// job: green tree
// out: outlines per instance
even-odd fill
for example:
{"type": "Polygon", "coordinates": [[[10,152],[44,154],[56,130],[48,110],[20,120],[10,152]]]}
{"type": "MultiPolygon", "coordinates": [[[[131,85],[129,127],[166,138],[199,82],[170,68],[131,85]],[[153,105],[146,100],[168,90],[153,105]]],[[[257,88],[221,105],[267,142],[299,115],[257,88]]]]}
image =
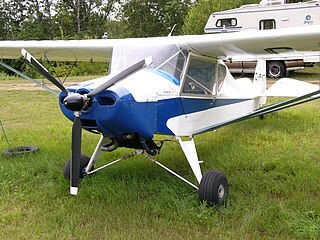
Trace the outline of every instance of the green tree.
{"type": "Polygon", "coordinates": [[[22,23],[26,18],[27,2],[24,0],[14,0],[8,1],[2,0],[2,5],[3,9],[2,10],[4,14],[4,17],[6,20],[5,28],[6,32],[6,39],[10,39],[15,40],[13,39],[18,39],[18,35],[21,30],[21,25],[22,23]]]}
{"type": "Polygon", "coordinates": [[[1,1],[0,2],[0,40],[4,40],[7,39],[8,31],[8,24],[7,18],[8,18],[6,10],[6,2],[3,0],[1,1]]]}
{"type": "Polygon", "coordinates": [[[24,21],[20,24],[21,26],[21,31],[17,34],[17,38],[22,39],[42,40],[43,39],[52,39],[56,37],[55,25],[52,18],[51,13],[53,6],[53,0],[29,0],[26,5],[27,8],[24,21]]]}
{"type": "Polygon", "coordinates": [[[59,0],[56,6],[57,13],[55,17],[60,29],[60,38],[64,39],[69,38],[75,38],[79,39],[86,38],[94,38],[101,37],[104,31],[103,30],[104,23],[108,18],[118,0],[90,0],[86,1],[74,0],[59,0]]]}
{"type": "Polygon", "coordinates": [[[245,4],[255,3],[259,3],[259,0],[235,0],[231,1],[215,0],[200,0],[195,4],[193,5],[186,16],[182,30],[183,34],[203,34],[205,25],[210,15],[214,12],[230,9],[236,8],[241,6],[245,4]]]}
{"type": "Polygon", "coordinates": [[[191,4],[191,0],[168,0],[127,0],[121,7],[121,13],[118,17],[123,25],[123,32],[126,37],[141,37],[160,36],[164,36],[169,34],[173,26],[176,24],[175,34],[180,34],[182,27],[184,18],[191,4]]]}

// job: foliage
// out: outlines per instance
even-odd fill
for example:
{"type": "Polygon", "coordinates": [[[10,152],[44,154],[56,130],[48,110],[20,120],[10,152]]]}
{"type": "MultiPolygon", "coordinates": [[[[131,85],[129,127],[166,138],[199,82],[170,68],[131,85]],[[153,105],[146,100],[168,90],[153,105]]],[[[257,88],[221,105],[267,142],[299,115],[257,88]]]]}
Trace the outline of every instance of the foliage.
{"type": "MultiPolygon", "coordinates": [[[[42,64],[54,75],[59,78],[63,79],[67,77],[74,76],[80,76],[101,75],[106,75],[109,67],[109,63],[105,62],[53,62],[43,61],[42,64]]],[[[13,60],[4,60],[5,63],[12,67],[16,69],[30,77],[35,78],[42,78],[42,76],[28,63],[24,60],[18,59],[13,60]]],[[[6,78],[15,74],[9,70],[5,69],[1,69],[0,73],[2,72],[0,79],[6,78]]]]}
{"type": "Polygon", "coordinates": [[[188,10],[191,5],[191,0],[185,0],[181,1],[177,0],[169,0],[171,1],[163,0],[128,0],[130,1],[125,1],[121,7],[121,13],[117,16],[120,18],[125,30],[127,37],[165,36],[169,34],[173,26],[176,24],[175,34],[180,34],[183,23],[184,18],[188,10]]]}
{"type": "Polygon", "coordinates": [[[73,0],[60,0],[56,5],[57,14],[55,15],[56,24],[59,25],[60,35],[59,37],[62,39],[69,39],[76,38],[74,39],[93,38],[101,38],[104,31],[103,26],[103,22],[107,20],[109,15],[113,10],[115,4],[119,0],[91,0],[87,1],[73,0]]]}
{"type": "Polygon", "coordinates": [[[118,0],[91,0],[87,1],[73,0],[31,0],[27,1],[15,0],[6,1],[0,0],[0,23],[1,39],[11,40],[22,39],[33,39],[37,40],[44,39],[70,39],[75,38],[79,39],[86,38],[100,38],[103,32],[103,23],[113,11],[114,7],[118,0]]]}

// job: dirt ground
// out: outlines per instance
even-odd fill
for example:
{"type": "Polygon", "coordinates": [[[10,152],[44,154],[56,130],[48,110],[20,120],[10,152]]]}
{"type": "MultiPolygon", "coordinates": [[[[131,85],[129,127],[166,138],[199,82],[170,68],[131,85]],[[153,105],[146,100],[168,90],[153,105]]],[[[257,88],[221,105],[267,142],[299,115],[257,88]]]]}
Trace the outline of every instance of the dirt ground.
{"type": "MultiPolygon", "coordinates": [[[[18,84],[12,83],[0,83],[0,90],[33,90],[31,91],[38,90],[46,90],[33,83],[16,83],[18,84]]],[[[46,83],[45,85],[50,88],[54,90],[58,90],[59,92],[59,89],[52,84],[50,83],[46,83]]],[[[267,82],[267,86],[269,87],[277,80],[268,80],[267,82]]],[[[311,81],[307,81],[314,84],[319,84],[320,82],[320,80],[313,80],[311,81]]],[[[68,85],[76,84],[78,82],[68,82],[67,86],[68,85]]]]}
{"type": "MultiPolygon", "coordinates": [[[[31,91],[38,90],[45,90],[45,89],[33,83],[8,83],[2,84],[0,82],[0,90],[33,90],[31,91]]],[[[54,90],[59,90],[57,87],[52,84],[46,84],[44,85],[54,90]]],[[[76,82],[68,82],[68,85],[76,84],[76,82]]]]}

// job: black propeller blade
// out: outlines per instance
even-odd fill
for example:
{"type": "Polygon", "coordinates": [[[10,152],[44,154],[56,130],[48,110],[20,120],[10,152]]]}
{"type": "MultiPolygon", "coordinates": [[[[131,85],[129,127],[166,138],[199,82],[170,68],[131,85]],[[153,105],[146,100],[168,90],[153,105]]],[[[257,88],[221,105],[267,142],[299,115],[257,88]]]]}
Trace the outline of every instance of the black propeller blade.
{"type": "Polygon", "coordinates": [[[88,94],[87,96],[90,97],[94,96],[107,89],[111,86],[127,77],[144,68],[152,63],[152,59],[153,58],[149,57],[134,64],[122,71],[110,79],[106,82],[102,84],[88,94]]]}
{"type": "Polygon", "coordinates": [[[51,75],[49,71],[42,65],[29,53],[24,49],[23,50],[22,48],[21,53],[25,59],[29,61],[38,71],[39,73],[50,81],[62,91],[67,94],[70,92],[55,78],[55,77],[51,75]]]}
{"type": "Polygon", "coordinates": [[[80,118],[80,114],[79,112],[75,112],[75,118],[72,129],[72,156],[71,160],[70,177],[70,193],[73,195],[77,195],[79,183],[80,164],[81,150],[81,145],[82,131],[80,118]]]}

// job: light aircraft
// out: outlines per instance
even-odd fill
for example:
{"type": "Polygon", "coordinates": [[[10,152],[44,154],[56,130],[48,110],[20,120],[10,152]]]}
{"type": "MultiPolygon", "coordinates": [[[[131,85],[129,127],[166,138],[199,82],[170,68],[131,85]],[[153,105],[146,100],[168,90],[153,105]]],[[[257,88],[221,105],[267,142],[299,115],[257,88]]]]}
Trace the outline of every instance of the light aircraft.
{"type": "Polygon", "coordinates": [[[313,51],[309,54],[319,54],[320,46],[320,30],[317,26],[276,30],[252,31],[215,35],[179,36],[133,39],[116,39],[53,41],[0,41],[0,59],[20,58],[22,54],[37,70],[41,74],[61,90],[58,101],[63,114],[73,122],[72,133],[72,156],[66,164],[64,174],[70,181],[70,193],[77,196],[80,179],[113,164],[129,158],[137,154],[142,155],[193,187],[199,190],[199,198],[201,202],[206,202],[210,205],[224,204],[229,190],[227,178],[221,171],[211,170],[203,175],[201,169],[193,136],[217,129],[223,126],[254,117],[260,116],[318,98],[320,93],[319,86],[289,79],[280,80],[267,90],[266,83],[265,59],[272,54],[280,53],[283,48],[293,54],[298,51],[313,51]],[[45,56],[50,60],[111,61],[110,75],[66,87],[36,60],[45,56]],[[172,136],[180,145],[195,176],[197,182],[193,183],[157,161],[154,156],[159,153],[162,146],[154,141],[155,134],[172,136]],[[247,78],[235,79],[229,72],[223,60],[245,55],[249,59],[259,59],[253,81],[247,78]],[[102,152],[110,152],[122,147],[134,149],[132,153],[96,169],[92,168],[102,152]],[[81,154],[82,129],[102,135],[91,157],[81,154]],[[264,107],[267,96],[294,96],[291,99],[264,107]]]}

